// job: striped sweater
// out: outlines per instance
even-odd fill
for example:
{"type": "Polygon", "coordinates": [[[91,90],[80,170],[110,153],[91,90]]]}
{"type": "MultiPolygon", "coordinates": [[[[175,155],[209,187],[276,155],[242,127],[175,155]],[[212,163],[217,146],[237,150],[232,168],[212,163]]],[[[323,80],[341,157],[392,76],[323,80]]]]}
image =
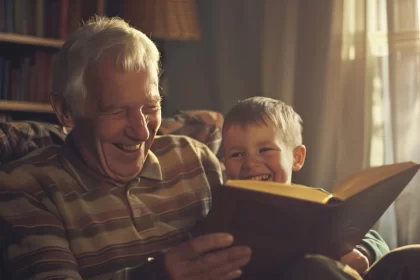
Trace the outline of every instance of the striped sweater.
{"type": "Polygon", "coordinates": [[[183,136],[160,136],[155,139],[142,171],[136,179],[124,184],[102,177],[88,168],[81,160],[69,136],[63,147],[53,146],[36,150],[24,158],[2,167],[0,174],[0,246],[4,279],[127,279],[124,268],[142,265],[152,253],[162,251],[181,242],[190,228],[207,214],[211,203],[210,186],[220,185],[222,178],[218,160],[204,144],[183,136]]]}

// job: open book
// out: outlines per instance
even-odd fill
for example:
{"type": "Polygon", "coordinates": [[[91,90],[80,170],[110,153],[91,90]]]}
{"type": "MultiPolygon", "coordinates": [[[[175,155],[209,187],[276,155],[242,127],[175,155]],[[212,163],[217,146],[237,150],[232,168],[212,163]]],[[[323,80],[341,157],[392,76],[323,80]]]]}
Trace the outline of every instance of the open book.
{"type": "Polygon", "coordinates": [[[350,176],[337,184],[333,189],[333,194],[315,188],[299,185],[291,185],[272,182],[244,180],[235,180],[227,181],[225,185],[214,189],[212,207],[207,217],[192,231],[193,235],[215,232],[229,232],[235,236],[235,244],[249,245],[253,249],[252,260],[245,270],[253,273],[266,272],[280,265],[284,265],[296,258],[309,254],[320,254],[337,259],[357,246],[366,234],[411,180],[419,169],[420,165],[412,162],[405,162],[366,169],[350,176]]]}

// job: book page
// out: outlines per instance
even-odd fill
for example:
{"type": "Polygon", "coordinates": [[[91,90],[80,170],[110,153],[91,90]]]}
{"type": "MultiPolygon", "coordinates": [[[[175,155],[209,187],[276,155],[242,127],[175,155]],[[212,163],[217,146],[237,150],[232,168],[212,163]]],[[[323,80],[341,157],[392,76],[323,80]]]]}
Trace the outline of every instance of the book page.
{"type": "Polygon", "coordinates": [[[333,188],[333,192],[334,196],[342,200],[347,199],[371,187],[392,177],[396,176],[401,177],[401,181],[405,181],[406,178],[410,177],[410,179],[414,176],[418,169],[419,169],[420,165],[413,162],[406,162],[402,163],[399,163],[370,168],[363,170],[352,175],[346,178],[340,182],[333,188]]]}
{"type": "Polygon", "coordinates": [[[228,180],[224,185],[230,187],[243,189],[252,191],[256,191],[275,195],[289,197],[297,199],[305,200],[322,204],[326,204],[332,195],[326,192],[314,188],[296,184],[284,184],[275,182],[267,181],[245,180],[228,180]]]}

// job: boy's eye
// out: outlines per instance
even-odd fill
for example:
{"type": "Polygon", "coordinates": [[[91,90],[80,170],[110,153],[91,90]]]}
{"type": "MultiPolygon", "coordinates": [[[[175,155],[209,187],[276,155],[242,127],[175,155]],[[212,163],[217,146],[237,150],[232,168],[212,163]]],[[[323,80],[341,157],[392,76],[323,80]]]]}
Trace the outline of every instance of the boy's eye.
{"type": "Polygon", "coordinates": [[[234,153],[230,155],[231,158],[235,158],[243,156],[243,153],[237,152],[238,153],[234,153]]]}
{"type": "Polygon", "coordinates": [[[270,148],[269,148],[265,147],[267,148],[262,148],[260,149],[260,153],[267,152],[267,151],[271,151],[274,149],[270,148]]]}

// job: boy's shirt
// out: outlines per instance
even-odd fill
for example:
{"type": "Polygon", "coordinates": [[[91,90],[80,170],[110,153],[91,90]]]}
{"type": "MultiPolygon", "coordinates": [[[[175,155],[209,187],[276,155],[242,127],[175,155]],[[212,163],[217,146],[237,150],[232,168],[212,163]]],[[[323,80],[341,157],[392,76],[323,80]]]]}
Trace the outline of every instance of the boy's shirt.
{"type": "Polygon", "coordinates": [[[371,265],[375,262],[382,258],[385,254],[387,254],[390,250],[384,239],[379,235],[379,233],[374,230],[371,229],[365,236],[363,240],[362,241],[362,245],[371,251],[373,258],[373,263],[369,265],[371,265]]]}

